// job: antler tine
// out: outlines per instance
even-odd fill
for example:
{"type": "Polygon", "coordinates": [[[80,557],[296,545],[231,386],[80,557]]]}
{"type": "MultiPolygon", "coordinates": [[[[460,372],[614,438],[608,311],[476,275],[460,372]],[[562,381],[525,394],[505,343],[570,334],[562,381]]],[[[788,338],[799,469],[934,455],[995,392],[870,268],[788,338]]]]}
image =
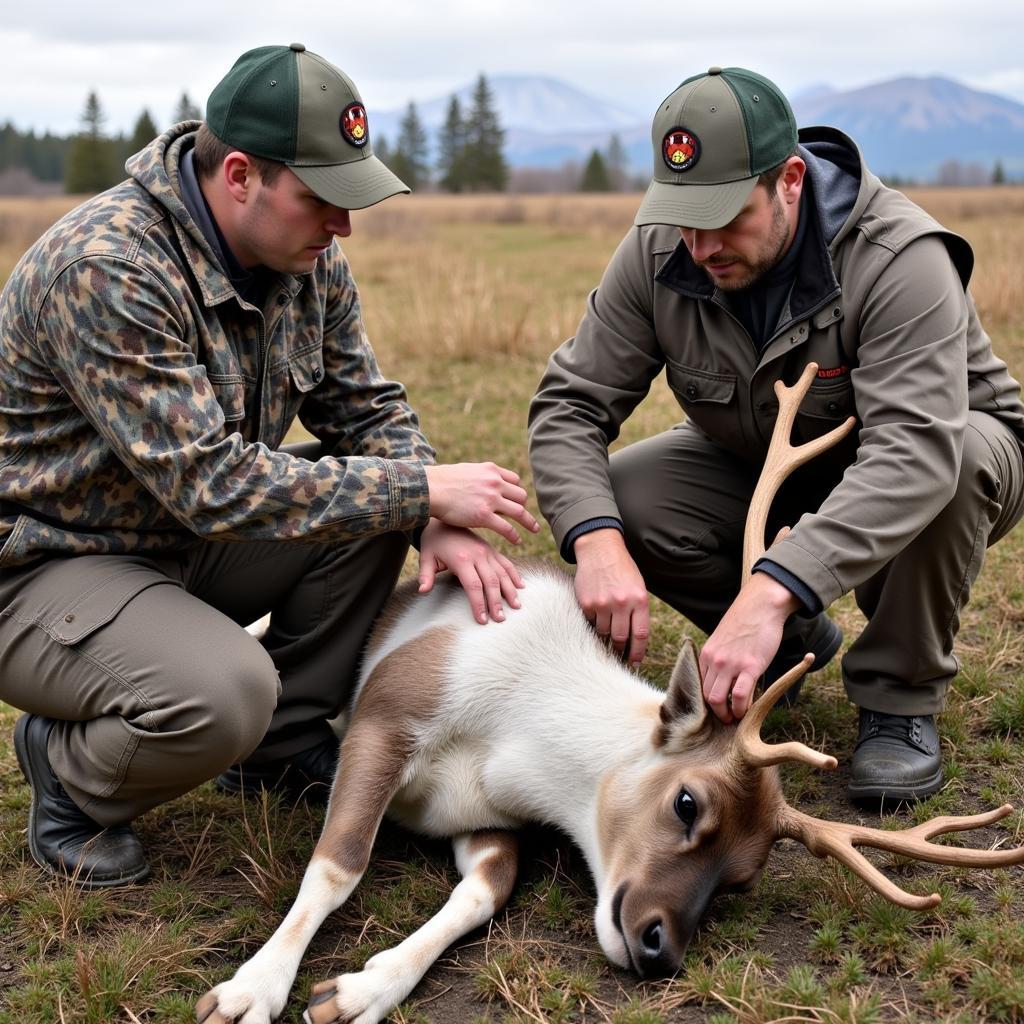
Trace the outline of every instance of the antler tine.
{"type": "Polygon", "coordinates": [[[855,424],[855,418],[851,416],[844,423],[818,438],[794,447],[790,441],[794,420],[799,407],[818,371],[818,363],[811,362],[807,364],[799,380],[790,388],[777,380],[774,386],[779,402],[779,411],[762,472],[752,497],[744,534],[743,557],[743,580],[750,575],[753,565],[764,552],[764,534],[771,503],[781,484],[792,471],[843,438],[855,424]]]}
{"type": "Polygon", "coordinates": [[[966,831],[992,824],[1014,811],[1010,803],[986,813],[969,816],[941,816],[905,830],[891,831],[818,819],[798,811],[786,804],[779,818],[776,834],[778,838],[792,838],[800,842],[812,853],[820,858],[831,857],[841,862],[889,901],[909,909],[926,909],[942,902],[938,893],[925,896],[914,895],[897,886],[857,850],[856,846],[867,846],[933,863],[989,868],[1024,863],[1024,846],[1001,850],[986,850],[942,846],[927,841],[934,836],[954,831],[966,831]]]}
{"type": "Polygon", "coordinates": [[[814,767],[832,770],[837,767],[836,759],[797,741],[774,744],[767,743],[760,737],[760,730],[768,714],[784,693],[806,673],[814,660],[813,654],[807,654],[800,662],[777,680],[754,702],[738,725],[735,740],[735,748],[745,763],[753,767],[765,767],[789,761],[798,761],[814,767]]]}

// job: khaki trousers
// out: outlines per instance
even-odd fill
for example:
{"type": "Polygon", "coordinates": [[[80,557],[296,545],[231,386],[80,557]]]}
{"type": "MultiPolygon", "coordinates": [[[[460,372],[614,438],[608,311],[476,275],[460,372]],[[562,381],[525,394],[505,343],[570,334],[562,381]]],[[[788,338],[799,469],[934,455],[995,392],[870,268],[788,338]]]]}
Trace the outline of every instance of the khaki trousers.
{"type": "MultiPolygon", "coordinates": [[[[970,412],[957,493],[940,514],[883,569],[854,590],[855,600],[869,621],[842,661],[843,682],[850,700],[858,706],[887,713],[913,715],[932,714],[942,709],[946,690],[960,667],[952,651],[961,613],[980,570],[985,549],[1007,533],[1024,515],[1024,462],[1019,444],[1008,428],[987,414],[970,412]]],[[[743,527],[758,471],[713,443],[689,423],[620,450],[611,457],[612,481],[629,548],[651,591],[710,634],[737,593],[740,583],[743,527]]],[[[796,471],[781,490],[772,507],[767,536],[819,507],[841,477],[846,466],[825,455],[796,471]]],[[[805,635],[813,620],[796,615],[787,624],[784,636],[805,635]]]]}
{"type": "Polygon", "coordinates": [[[53,769],[75,802],[102,826],[120,823],[187,791],[249,755],[256,761],[283,758],[314,745],[331,734],[327,722],[341,711],[352,689],[366,634],[394,586],[409,548],[406,535],[392,533],[340,544],[295,543],[201,544],[181,557],[153,559],[128,555],[59,558],[0,574],[0,699],[18,708],[57,719],[48,748],[53,769]],[[271,627],[261,643],[243,627],[271,611],[271,627]]]}

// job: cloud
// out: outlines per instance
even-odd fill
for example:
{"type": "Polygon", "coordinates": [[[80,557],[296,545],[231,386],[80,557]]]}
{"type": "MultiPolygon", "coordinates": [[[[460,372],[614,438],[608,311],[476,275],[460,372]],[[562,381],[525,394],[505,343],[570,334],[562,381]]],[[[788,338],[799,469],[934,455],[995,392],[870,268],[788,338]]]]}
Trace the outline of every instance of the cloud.
{"type": "Polygon", "coordinates": [[[111,129],[128,131],[144,106],[164,125],[184,90],[200,105],[235,57],[248,48],[274,42],[301,41],[351,73],[371,108],[390,109],[448,94],[481,72],[541,74],[557,77],[646,117],[682,79],[713,64],[738,64],[762,71],[790,92],[817,81],[844,88],[905,74],[944,74],[1024,101],[1024,77],[1018,45],[1024,33],[1024,9],[995,0],[899,0],[861,0],[854,6],[824,5],[816,0],[795,0],[783,11],[760,0],[733,0],[728,9],[651,0],[600,0],[554,3],[549,0],[433,0],[393,0],[375,5],[313,0],[283,6],[278,0],[250,0],[244,8],[201,0],[175,0],[171,12],[161,4],[135,5],[128,17],[122,4],[106,0],[7,4],[0,36],[8,84],[0,98],[0,121],[66,132],[75,129],[89,89],[97,90],[111,129]]]}

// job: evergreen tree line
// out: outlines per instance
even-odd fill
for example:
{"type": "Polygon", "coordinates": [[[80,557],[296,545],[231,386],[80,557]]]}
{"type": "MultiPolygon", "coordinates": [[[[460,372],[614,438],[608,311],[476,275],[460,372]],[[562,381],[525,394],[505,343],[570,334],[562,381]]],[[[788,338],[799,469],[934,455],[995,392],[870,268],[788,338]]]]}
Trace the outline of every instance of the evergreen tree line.
{"type": "MultiPolygon", "coordinates": [[[[479,74],[468,110],[464,110],[456,94],[450,97],[445,122],[437,139],[437,159],[430,161],[428,135],[414,103],[410,102],[399,125],[398,136],[390,142],[382,136],[374,136],[374,152],[415,191],[435,183],[440,189],[454,193],[505,190],[509,182],[509,168],[503,152],[505,137],[485,75],[479,74]]],[[[124,161],[155,138],[160,131],[147,110],[141,112],[130,135],[109,135],[105,129],[105,118],[97,92],[89,92],[81,118],[81,131],[70,137],[19,131],[10,120],[0,126],[0,180],[6,172],[18,171],[43,184],[62,184],[68,193],[99,192],[124,179],[124,161]]],[[[605,149],[593,148],[578,178],[577,189],[586,192],[619,191],[644,185],[644,181],[630,181],[627,157],[620,139],[612,134],[605,149]]],[[[1007,179],[1001,160],[990,170],[978,163],[968,164],[949,159],[938,169],[938,184],[959,185],[1004,184],[1007,179]]],[[[183,92],[170,123],[202,118],[202,111],[183,92]]],[[[918,184],[913,179],[893,178],[889,182],[898,188],[918,184]]],[[[561,187],[569,187],[578,170],[567,163],[565,171],[574,176],[561,187]]]]}
{"type": "MultiPolygon", "coordinates": [[[[142,148],[158,135],[160,130],[147,110],[141,112],[131,134],[108,135],[105,126],[105,117],[97,92],[90,92],[85,103],[79,132],[69,138],[48,133],[38,137],[34,131],[21,132],[9,121],[0,128],[0,173],[23,168],[37,181],[51,184],[62,183],[67,193],[100,192],[125,178],[124,164],[128,157],[142,148]]],[[[189,98],[187,93],[183,93],[174,112],[172,124],[182,120],[202,118],[202,113],[189,98]]]]}
{"type": "MultiPolygon", "coordinates": [[[[510,170],[503,153],[505,136],[486,77],[481,72],[474,87],[470,104],[465,111],[456,94],[451,96],[443,126],[438,137],[436,160],[430,160],[428,135],[414,103],[410,101],[400,123],[397,137],[389,143],[383,136],[374,138],[375,153],[415,191],[434,183],[444,191],[456,193],[506,190],[510,170]]],[[[107,133],[100,97],[94,90],[88,94],[80,120],[80,130],[72,137],[18,131],[11,121],[0,127],[0,173],[21,167],[40,183],[62,183],[67,193],[89,193],[101,191],[123,179],[125,160],[153,140],[160,131],[147,109],[141,112],[130,135],[107,133]]],[[[617,136],[613,136],[606,151],[594,150],[584,169],[579,186],[583,191],[614,191],[626,187],[626,154],[617,136]]],[[[202,118],[202,111],[183,92],[171,122],[202,118]]]]}

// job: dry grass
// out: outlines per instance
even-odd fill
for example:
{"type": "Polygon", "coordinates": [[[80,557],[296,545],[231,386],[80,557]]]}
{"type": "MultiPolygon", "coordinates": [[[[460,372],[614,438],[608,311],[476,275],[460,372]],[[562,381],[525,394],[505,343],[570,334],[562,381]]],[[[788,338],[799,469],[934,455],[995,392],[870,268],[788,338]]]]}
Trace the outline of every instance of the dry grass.
{"type": "MultiPolygon", "coordinates": [[[[803,1021],[851,1022],[1024,1021],[1024,897],[1019,870],[984,874],[890,863],[906,884],[945,895],[939,910],[915,916],[888,906],[842,869],[781,843],[754,893],[719,901],[676,980],[644,985],[603,962],[592,931],[593,886],[579,852],[544,830],[527,830],[518,892],[488,932],[456,945],[391,1020],[404,1024],[525,1021],[636,1024],[803,1021]]],[[[0,1024],[137,1021],[190,1024],[197,994],[226,977],[269,936],[294,893],[320,825],[319,812],[224,797],[208,786],[144,815],[137,824],[155,869],[150,883],[132,889],[88,894],[40,876],[27,859],[23,832],[28,799],[8,738],[16,713],[0,705],[0,1024]]],[[[639,197],[634,196],[418,196],[391,202],[356,215],[354,236],[344,244],[362,290],[368,329],[385,372],[406,381],[424,426],[446,461],[493,459],[527,473],[525,407],[550,351],[575,329],[587,295],[630,222],[639,197]]],[[[946,787],[912,816],[974,812],[1024,791],[1024,528],[992,550],[966,610],[958,648],[963,664],[942,726],[950,770],[946,787]]],[[[360,964],[425,921],[445,901],[454,878],[447,849],[385,826],[367,877],[311,946],[283,1020],[297,1024],[311,983],[360,964]]],[[[1024,188],[920,191],[912,196],[976,247],[974,293],[996,347],[1018,378],[1024,377],[1024,298],[1018,251],[1024,227],[1024,188]]],[[[848,759],[854,724],[833,663],[806,690],[799,712],[771,726],[774,738],[795,737],[848,759]]],[[[0,281],[41,231],[75,202],[71,199],[0,200],[0,281]]],[[[841,778],[794,765],[784,772],[789,797],[809,812],[851,821],[841,778]]],[[[621,444],[666,428],[679,417],[678,407],[661,381],[624,427],[621,444]]],[[[685,623],[656,602],[647,675],[665,681],[685,623]]],[[[1022,842],[1024,819],[1019,813],[985,834],[986,842],[1022,842]]],[[[848,598],[833,610],[850,638],[863,619],[848,598]]],[[[525,554],[554,556],[549,535],[526,541],[525,554]]]]}

